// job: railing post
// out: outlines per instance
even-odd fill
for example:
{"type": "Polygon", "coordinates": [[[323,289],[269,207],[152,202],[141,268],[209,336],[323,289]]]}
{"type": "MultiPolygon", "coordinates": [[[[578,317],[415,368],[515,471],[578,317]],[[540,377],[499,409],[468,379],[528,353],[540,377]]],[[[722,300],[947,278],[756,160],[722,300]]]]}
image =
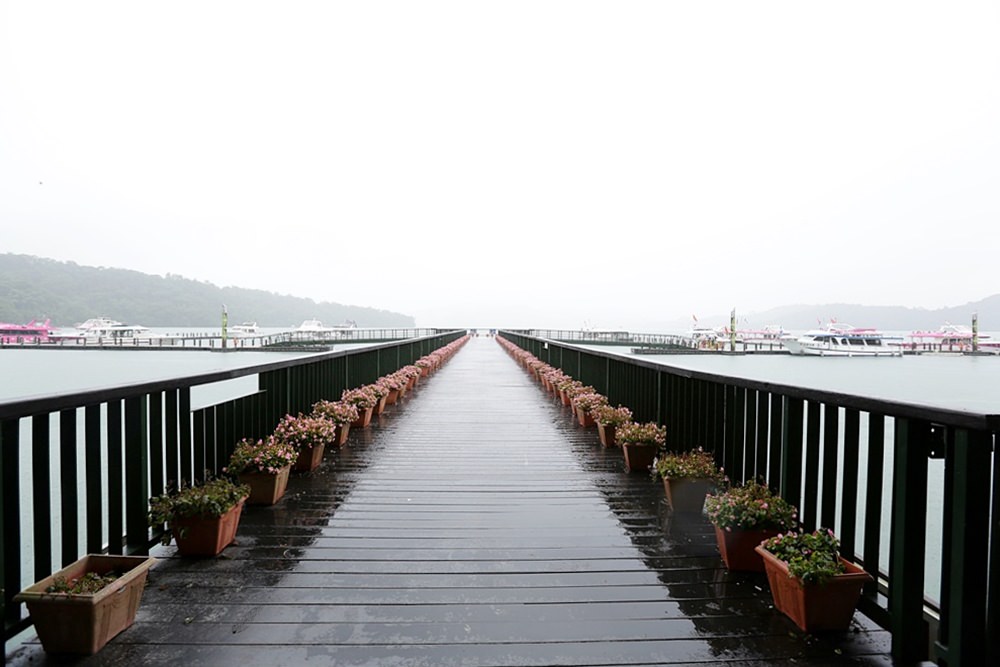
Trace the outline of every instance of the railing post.
{"type": "Polygon", "coordinates": [[[148,482],[149,470],[147,415],[147,394],[125,399],[125,473],[126,553],[148,553],[149,531],[147,521],[149,490],[148,482]]]}
{"type": "Polygon", "coordinates": [[[795,505],[799,505],[801,500],[802,454],[803,399],[782,396],[783,407],[780,494],[787,500],[795,505]]]}
{"type": "Polygon", "coordinates": [[[996,664],[985,659],[988,652],[996,656],[997,637],[988,638],[986,631],[987,599],[988,588],[983,586],[982,573],[987,571],[989,559],[990,503],[984,501],[990,497],[992,445],[988,433],[957,429],[947,451],[945,464],[946,486],[952,493],[945,495],[945,521],[950,531],[951,540],[943,545],[944,572],[947,585],[942,587],[940,636],[934,651],[948,666],[973,665],[979,660],[985,660],[984,664],[996,664]],[[984,650],[991,643],[992,650],[984,650]]]}
{"type": "Polygon", "coordinates": [[[20,549],[21,542],[20,525],[20,482],[19,478],[20,464],[20,450],[19,419],[0,420],[0,492],[3,503],[0,513],[0,567],[2,572],[4,629],[19,621],[20,603],[13,603],[13,596],[19,592],[21,576],[20,549]]]}
{"type": "Polygon", "coordinates": [[[889,609],[891,614],[892,656],[897,662],[908,664],[925,659],[927,651],[927,627],[923,617],[924,575],[926,539],[928,448],[930,440],[930,424],[922,421],[896,417],[893,461],[892,522],[890,541],[889,609]]]}

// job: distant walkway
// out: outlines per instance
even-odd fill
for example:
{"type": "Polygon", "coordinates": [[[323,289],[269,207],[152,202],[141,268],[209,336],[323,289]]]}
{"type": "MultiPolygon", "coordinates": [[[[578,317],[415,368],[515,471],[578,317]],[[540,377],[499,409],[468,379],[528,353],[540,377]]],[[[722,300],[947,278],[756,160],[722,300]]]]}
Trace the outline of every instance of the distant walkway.
{"type": "MultiPolygon", "coordinates": [[[[824,639],[805,638],[773,609],[764,575],[728,575],[718,558],[710,525],[698,518],[692,526],[672,523],[661,502],[662,488],[644,476],[624,474],[619,450],[602,450],[595,430],[580,427],[565,408],[542,392],[491,338],[474,338],[439,371],[364,432],[352,431],[348,448],[328,453],[319,471],[293,478],[288,495],[275,508],[249,508],[240,526],[238,541],[215,560],[173,559],[173,546],[154,553],[167,558],[154,567],[136,624],[85,665],[424,665],[428,666],[688,664],[771,665],[888,665],[889,633],[872,629],[824,639]]],[[[49,664],[38,646],[18,652],[14,665],[49,664]]]]}

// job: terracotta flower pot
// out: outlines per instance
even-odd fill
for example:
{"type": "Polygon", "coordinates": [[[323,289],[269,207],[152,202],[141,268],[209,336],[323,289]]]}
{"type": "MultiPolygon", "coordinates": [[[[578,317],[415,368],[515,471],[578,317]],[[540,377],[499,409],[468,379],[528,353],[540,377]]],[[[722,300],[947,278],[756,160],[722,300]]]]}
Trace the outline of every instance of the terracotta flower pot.
{"type": "Polygon", "coordinates": [[[322,444],[311,448],[304,448],[300,450],[298,457],[292,468],[294,472],[309,472],[318,468],[321,462],[325,447],[326,445],[322,444]]]}
{"type": "Polygon", "coordinates": [[[787,564],[758,545],[755,550],[763,559],[775,607],[789,617],[803,632],[813,632],[822,630],[843,631],[848,629],[864,585],[871,580],[870,575],[859,567],[841,558],[846,571],[823,584],[805,584],[799,579],[789,575],[787,564]]]}
{"type": "Polygon", "coordinates": [[[387,405],[394,405],[397,401],[400,395],[400,391],[396,389],[392,389],[389,393],[386,401],[387,405]]]}
{"type": "Polygon", "coordinates": [[[374,412],[375,415],[381,415],[384,411],[387,404],[388,395],[386,395],[381,397],[375,407],[374,412]]]}
{"type": "Polygon", "coordinates": [[[701,513],[703,509],[706,495],[716,486],[710,479],[694,478],[683,478],[671,479],[663,478],[663,482],[667,500],[673,511],[685,513],[701,513]]]}
{"type": "Polygon", "coordinates": [[[632,443],[622,443],[626,471],[631,472],[643,472],[648,471],[651,467],[656,455],[657,449],[656,445],[632,443]]]}
{"type": "Polygon", "coordinates": [[[751,529],[747,530],[735,528],[728,530],[715,526],[715,532],[720,553],[728,570],[735,571],[743,571],[764,572],[764,560],[756,551],[756,547],[763,541],[779,534],[779,529],[751,529]]]}
{"type": "Polygon", "coordinates": [[[617,446],[616,437],[615,438],[616,427],[610,424],[606,425],[598,423],[598,430],[601,443],[604,447],[612,447],[617,446]]]}
{"type": "Polygon", "coordinates": [[[283,496],[286,490],[291,466],[291,463],[283,468],[276,474],[257,472],[248,472],[239,474],[239,482],[250,485],[251,491],[247,503],[251,505],[273,505],[283,496]]]}
{"type": "Polygon", "coordinates": [[[577,407],[576,410],[578,420],[581,426],[588,427],[594,426],[596,422],[589,412],[581,408],[577,407]]]}
{"type": "Polygon", "coordinates": [[[15,601],[25,603],[44,651],[54,653],[93,654],[100,650],[108,641],[132,625],[143,594],[148,570],[156,560],[150,557],[101,555],[92,554],[84,557],[26,589],[14,597],[15,601]],[[103,575],[112,571],[123,572],[115,581],[94,594],[56,595],[45,592],[58,576],[71,581],[91,571],[103,575]]]}
{"type": "Polygon", "coordinates": [[[351,426],[355,428],[365,428],[370,424],[374,408],[374,406],[363,410],[359,409],[359,417],[355,421],[351,423],[351,426]]]}
{"type": "Polygon", "coordinates": [[[216,556],[234,540],[246,497],[225,513],[218,517],[184,517],[170,521],[170,528],[180,554],[184,556],[216,556]]]}
{"type": "Polygon", "coordinates": [[[342,446],[346,444],[351,425],[349,422],[344,424],[337,424],[335,436],[335,441],[338,446],[342,446]]]}
{"type": "Polygon", "coordinates": [[[569,395],[564,391],[560,390],[559,393],[560,399],[563,405],[569,406],[571,403],[569,395]]]}

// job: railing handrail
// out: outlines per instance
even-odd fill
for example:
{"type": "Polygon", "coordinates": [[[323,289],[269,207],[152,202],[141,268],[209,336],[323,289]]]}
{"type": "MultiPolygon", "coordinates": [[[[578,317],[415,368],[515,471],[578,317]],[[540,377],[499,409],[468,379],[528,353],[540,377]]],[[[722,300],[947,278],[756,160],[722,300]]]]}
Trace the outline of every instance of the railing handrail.
{"type": "Polygon", "coordinates": [[[681,367],[601,350],[590,349],[568,342],[534,336],[527,336],[579,350],[595,356],[620,360],[624,359],[636,366],[657,371],[667,371],[674,375],[690,379],[724,383],[743,388],[782,394],[792,398],[809,400],[825,403],[837,403],[842,406],[872,412],[897,415],[902,417],[926,419],[948,425],[985,430],[1000,430],[1000,414],[985,413],[886,399],[871,398],[853,394],[739,377],[681,367]]]}
{"type": "Polygon", "coordinates": [[[362,348],[311,353],[304,352],[303,356],[238,368],[177,376],[166,379],[124,383],[86,390],[28,396],[0,401],[0,419],[24,417],[102,402],[121,399],[138,394],[152,393],[172,389],[181,389],[233,379],[281,369],[310,364],[320,361],[352,355],[363,349],[367,351],[388,348],[401,343],[411,343],[432,338],[448,331],[442,331],[436,334],[369,345],[362,348]]]}

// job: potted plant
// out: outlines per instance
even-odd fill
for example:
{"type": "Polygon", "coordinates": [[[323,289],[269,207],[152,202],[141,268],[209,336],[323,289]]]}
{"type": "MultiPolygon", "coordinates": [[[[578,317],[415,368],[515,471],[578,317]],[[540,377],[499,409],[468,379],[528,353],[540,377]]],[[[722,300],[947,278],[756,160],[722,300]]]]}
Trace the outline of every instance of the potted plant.
{"type": "Polygon", "coordinates": [[[824,630],[844,631],[848,628],[864,585],[872,579],[863,569],[839,556],[839,543],[833,531],[822,528],[811,533],[791,532],[778,535],[758,545],[756,549],[763,559],[775,607],[788,616],[805,632],[824,630]]]}
{"type": "Polygon", "coordinates": [[[718,495],[708,494],[704,502],[706,512],[715,529],[718,547],[727,568],[731,570],[764,572],[764,562],[754,548],[765,540],[794,529],[797,525],[797,509],[765,485],[752,480],[741,486],[732,488],[718,495]]]}
{"type": "Polygon", "coordinates": [[[717,466],[711,453],[698,449],[680,453],[669,453],[657,458],[652,467],[652,476],[662,478],[668,503],[673,511],[702,513],[707,493],[715,489],[718,484],[725,481],[724,471],[717,466]]]}
{"type": "Polygon", "coordinates": [[[665,444],[666,430],[664,426],[659,426],[655,422],[639,423],[629,421],[616,430],[616,440],[622,446],[625,462],[625,468],[628,472],[649,470],[656,458],[658,450],[665,444]]]}
{"type": "Polygon", "coordinates": [[[592,414],[597,425],[601,443],[605,447],[610,447],[617,446],[616,433],[616,429],[626,423],[632,421],[632,411],[623,405],[613,409],[609,404],[604,404],[593,409],[592,414]]]}
{"type": "Polygon", "coordinates": [[[132,625],[143,593],[148,571],[155,562],[153,557],[92,554],[80,559],[14,595],[14,601],[25,603],[43,649],[51,653],[93,654],[100,650],[108,641],[132,625]]]}
{"type": "Polygon", "coordinates": [[[299,472],[308,472],[317,468],[321,462],[326,443],[334,443],[336,435],[336,427],[332,422],[322,417],[314,416],[305,416],[300,413],[298,416],[286,415],[279,423],[275,429],[272,436],[275,440],[288,444],[296,450],[297,458],[293,466],[293,470],[299,472]]]}
{"type": "Polygon", "coordinates": [[[395,404],[401,395],[402,390],[404,390],[409,378],[398,372],[381,377],[380,381],[389,391],[386,402],[388,406],[395,404]]]}
{"type": "Polygon", "coordinates": [[[389,391],[388,387],[380,380],[367,386],[375,395],[377,399],[377,402],[374,408],[374,415],[381,415],[386,407],[389,391]]]}
{"type": "Polygon", "coordinates": [[[165,545],[170,543],[172,537],[176,541],[179,554],[189,556],[215,556],[234,540],[244,503],[251,492],[246,484],[236,484],[225,478],[217,478],[206,482],[200,486],[183,487],[149,500],[148,524],[155,528],[167,524],[168,530],[162,534],[161,543],[165,545]]]}
{"type": "Polygon", "coordinates": [[[342,394],[341,401],[355,406],[358,410],[359,416],[351,425],[355,428],[366,428],[370,423],[374,408],[378,401],[376,394],[369,386],[358,387],[358,388],[345,390],[342,394]]]}
{"type": "Polygon", "coordinates": [[[596,423],[591,413],[592,410],[600,405],[607,404],[607,398],[597,392],[591,387],[587,387],[583,389],[590,390],[577,392],[572,398],[577,418],[581,426],[592,426],[596,423]]]}
{"type": "Polygon", "coordinates": [[[224,472],[238,476],[240,482],[250,486],[250,495],[247,502],[252,505],[273,505],[284,495],[287,485],[291,466],[298,456],[298,452],[289,444],[276,440],[272,435],[267,438],[260,440],[243,439],[236,447],[224,472]]]}
{"type": "Polygon", "coordinates": [[[358,410],[354,405],[340,401],[331,401],[323,400],[313,404],[313,415],[326,419],[333,423],[335,428],[334,440],[338,446],[342,446],[346,443],[352,422],[358,419],[358,410]]]}

